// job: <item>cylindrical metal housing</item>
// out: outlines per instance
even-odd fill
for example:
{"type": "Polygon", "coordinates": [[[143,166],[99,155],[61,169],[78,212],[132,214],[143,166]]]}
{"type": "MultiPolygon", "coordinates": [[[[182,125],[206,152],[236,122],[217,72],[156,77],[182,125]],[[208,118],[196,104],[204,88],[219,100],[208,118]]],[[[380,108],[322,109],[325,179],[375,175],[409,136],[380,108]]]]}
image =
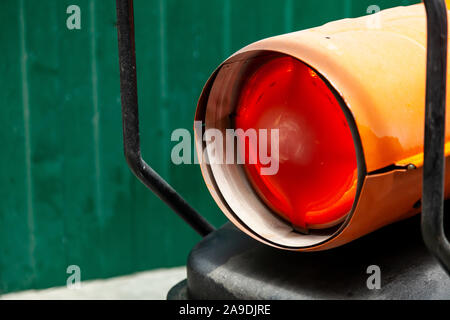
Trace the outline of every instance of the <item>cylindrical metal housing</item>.
{"type": "MultiPolygon", "coordinates": [[[[352,209],[342,222],[335,226],[321,230],[310,230],[310,234],[300,234],[267,207],[253,189],[240,165],[201,163],[202,172],[208,188],[216,202],[228,218],[243,231],[258,240],[278,248],[300,251],[314,251],[330,249],[344,244],[384,226],[419,213],[421,200],[424,129],[426,53],[426,19],[424,6],[420,4],[407,7],[392,8],[370,16],[333,22],[320,27],[266,39],[247,46],[230,57],[216,70],[207,83],[200,98],[195,119],[204,123],[204,127],[195,129],[197,151],[200,158],[204,159],[205,145],[203,135],[204,129],[213,128],[224,132],[233,126],[229,116],[234,113],[242,85],[249,74],[270,57],[289,56],[301,61],[315,71],[333,92],[340,104],[351,130],[357,156],[358,173],[357,192],[352,209]]],[[[446,138],[446,155],[450,155],[450,130],[446,138]]],[[[449,191],[450,175],[446,174],[446,198],[450,196],[449,191]]],[[[450,127],[450,117],[447,112],[446,126],[450,127]]]]}

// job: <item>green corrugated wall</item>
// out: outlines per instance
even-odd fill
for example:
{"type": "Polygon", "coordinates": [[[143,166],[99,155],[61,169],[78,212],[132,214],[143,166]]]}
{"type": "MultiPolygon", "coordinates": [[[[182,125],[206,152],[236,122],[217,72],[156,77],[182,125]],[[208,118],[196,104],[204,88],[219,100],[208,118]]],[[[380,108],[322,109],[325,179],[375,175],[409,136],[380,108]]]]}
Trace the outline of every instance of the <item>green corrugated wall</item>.
{"type": "MultiPolygon", "coordinates": [[[[66,268],[70,265],[80,265],[82,280],[115,276],[150,269],[184,264],[189,250],[200,238],[133,177],[124,161],[122,146],[115,7],[115,0],[0,0],[0,143],[0,293],[36,288],[64,285],[67,277],[66,268]],[[66,8],[73,3],[81,8],[81,30],[67,30],[66,25],[66,8]]],[[[420,1],[364,0],[135,0],[137,50],[143,156],[164,177],[196,208],[217,226],[225,221],[206,190],[198,166],[175,166],[170,162],[171,132],[177,128],[191,128],[197,99],[204,83],[217,65],[233,52],[245,45],[262,38],[318,25],[340,18],[365,15],[368,5],[376,4],[383,8],[416,3],[420,1]]]]}

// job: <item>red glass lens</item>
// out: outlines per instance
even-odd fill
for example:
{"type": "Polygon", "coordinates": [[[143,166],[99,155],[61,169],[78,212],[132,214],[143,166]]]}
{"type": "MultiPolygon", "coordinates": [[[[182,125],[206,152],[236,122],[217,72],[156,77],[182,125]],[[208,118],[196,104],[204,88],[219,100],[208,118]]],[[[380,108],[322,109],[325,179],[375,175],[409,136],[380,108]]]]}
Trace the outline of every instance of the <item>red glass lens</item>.
{"type": "Polygon", "coordinates": [[[356,194],[357,180],[357,168],[356,153],[350,128],[341,107],[329,88],[313,70],[301,62],[291,57],[280,57],[267,62],[254,72],[245,83],[237,106],[236,129],[253,130],[267,129],[269,133],[267,148],[272,161],[279,161],[279,171],[273,175],[261,175],[261,169],[269,166],[261,163],[258,143],[242,137],[237,141],[240,153],[245,152],[245,171],[255,190],[269,207],[296,226],[302,229],[330,227],[343,219],[350,211],[356,194]],[[270,131],[274,129],[279,129],[279,155],[273,154],[270,131]]]}

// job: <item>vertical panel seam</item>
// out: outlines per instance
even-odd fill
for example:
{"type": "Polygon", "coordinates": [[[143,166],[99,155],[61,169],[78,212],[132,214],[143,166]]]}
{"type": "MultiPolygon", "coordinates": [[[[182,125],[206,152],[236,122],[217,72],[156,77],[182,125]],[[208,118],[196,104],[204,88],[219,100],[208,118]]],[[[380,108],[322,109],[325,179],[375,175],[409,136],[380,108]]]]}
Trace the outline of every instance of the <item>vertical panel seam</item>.
{"type": "Polygon", "coordinates": [[[224,0],[224,4],[223,17],[224,21],[223,28],[223,44],[224,56],[224,60],[228,58],[231,53],[230,54],[231,48],[231,0],[224,0]]]}
{"type": "Polygon", "coordinates": [[[160,75],[161,99],[160,113],[161,117],[160,119],[162,128],[163,136],[162,134],[163,140],[163,153],[162,157],[163,161],[163,173],[166,179],[170,180],[168,175],[170,174],[169,170],[167,154],[168,152],[168,137],[167,133],[168,129],[168,85],[167,80],[168,73],[166,39],[166,15],[165,0],[159,0],[159,14],[160,16],[159,21],[160,37],[159,41],[160,49],[160,75]]]}
{"type": "Polygon", "coordinates": [[[159,21],[160,37],[160,69],[161,67],[160,74],[161,96],[164,101],[167,97],[167,73],[166,50],[166,45],[165,40],[166,36],[165,27],[166,23],[165,18],[165,9],[164,0],[159,0],[159,13],[160,17],[159,21]]]}
{"type": "MultiPolygon", "coordinates": [[[[162,162],[162,170],[164,178],[170,182],[169,171],[169,166],[168,164],[169,158],[167,158],[168,142],[169,142],[167,134],[168,130],[168,96],[167,77],[168,75],[166,39],[166,13],[165,0],[159,0],[159,24],[160,68],[160,76],[161,100],[161,104],[159,112],[160,116],[160,123],[162,131],[162,157],[161,155],[162,162]]],[[[164,232],[163,242],[167,248],[168,245],[170,234],[169,232],[164,232]]],[[[170,226],[170,219],[168,215],[164,214],[165,224],[166,229],[170,226]]],[[[166,265],[169,259],[167,255],[165,255],[163,264],[166,265]]]]}
{"type": "Polygon", "coordinates": [[[352,0],[345,0],[344,11],[345,18],[350,18],[352,15],[352,0]]]}
{"type": "MultiPolygon", "coordinates": [[[[102,226],[100,222],[103,211],[102,200],[101,172],[100,157],[100,118],[99,105],[98,82],[98,75],[97,56],[96,52],[97,48],[96,43],[96,37],[95,0],[91,0],[90,5],[90,27],[91,51],[91,80],[92,90],[93,116],[92,123],[93,129],[94,151],[95,171],[96,203],[96,209],[98,225],[100,229],[100,235],[102,226]]],[[[100,257],[100,268],[103,269],[103,259],[100,257]]]]}
{"type": "Polygon", "coordinates": [[[293,23],[294,15],[293,4],[293,0],[286,0],[285,5],[285,32],[288,33],[293,31],[293,23]]]}
{"type": "Polygon", "coordinates": [[[22,104],[24,128],[25,150],[26,174],[26,185],[27,221],[27,225],[29,233],[29,251],[31,267],[33,272],[32,278],[34,278],[36,269],[35,254],[35,248],[36,244],[35,237],[35,223],[34,218],[32,178],[31,157],[30,117],[29,89],[28,84],[28,57],[26,45],[24,1],[20,0],[19,26],[20,30],[20,42],[21,64],[22,94],[22,104]]]}

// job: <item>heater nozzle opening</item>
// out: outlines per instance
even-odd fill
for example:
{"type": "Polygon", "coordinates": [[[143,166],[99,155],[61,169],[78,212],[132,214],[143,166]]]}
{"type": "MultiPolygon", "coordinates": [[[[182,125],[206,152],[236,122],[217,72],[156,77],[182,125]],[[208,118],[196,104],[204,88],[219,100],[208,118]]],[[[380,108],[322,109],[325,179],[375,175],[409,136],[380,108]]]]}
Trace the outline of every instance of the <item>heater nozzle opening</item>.
{"type": "Polygon", "coordinates": [[[316,70],[296,58],[274,52],[260,51],[229,60],[216,72],[200,101],[196,119],[205,123],[197,140],[199,155],[208,162],[201,167],[209,190],[227,217],[246,232],[263,241],[278,247],[297,249],[316,245],[330,239],[348,218],[354,209],[361,182],[355,135],[356,125],[348,121],[351,115],[334,90],[316,70]],[[235,154],[230,158],[242,160],[234,163],[210,161],[217,158],[217,149],[226,154],[230,151],[229,131],[234,132],[231,149],[235,154]],[[208,140],[210,130],[223,134],[226,139],[219,144],[216,138],[208,140]]]}
{"type": "Polygon", "coordinates": [[[341,222],[351,210],[356,195],[357,183],[357,159],[351,131],[341,106],[328,86],[316,72],[302,62],[289,56],[284,56],[270,59],[248,76],[242,87],[236,110],[235,127],[246,132],[250,130],[273,132],[278,131],[277,146],[271,145],[274,139],[267,139],[267,151],[277,150],[276,154],[272,154],[273,160],[278,162],[278,172],[267,176],[261,171],[264,167],[260,157],[261,139],[256,146],[254,141],[244,138],[238,139],[239,150],[246,156],[244,167],[248,178],[256,192],[271,209],[294,226],[297,230],[322,229],[331,227],[341,222]]]}

